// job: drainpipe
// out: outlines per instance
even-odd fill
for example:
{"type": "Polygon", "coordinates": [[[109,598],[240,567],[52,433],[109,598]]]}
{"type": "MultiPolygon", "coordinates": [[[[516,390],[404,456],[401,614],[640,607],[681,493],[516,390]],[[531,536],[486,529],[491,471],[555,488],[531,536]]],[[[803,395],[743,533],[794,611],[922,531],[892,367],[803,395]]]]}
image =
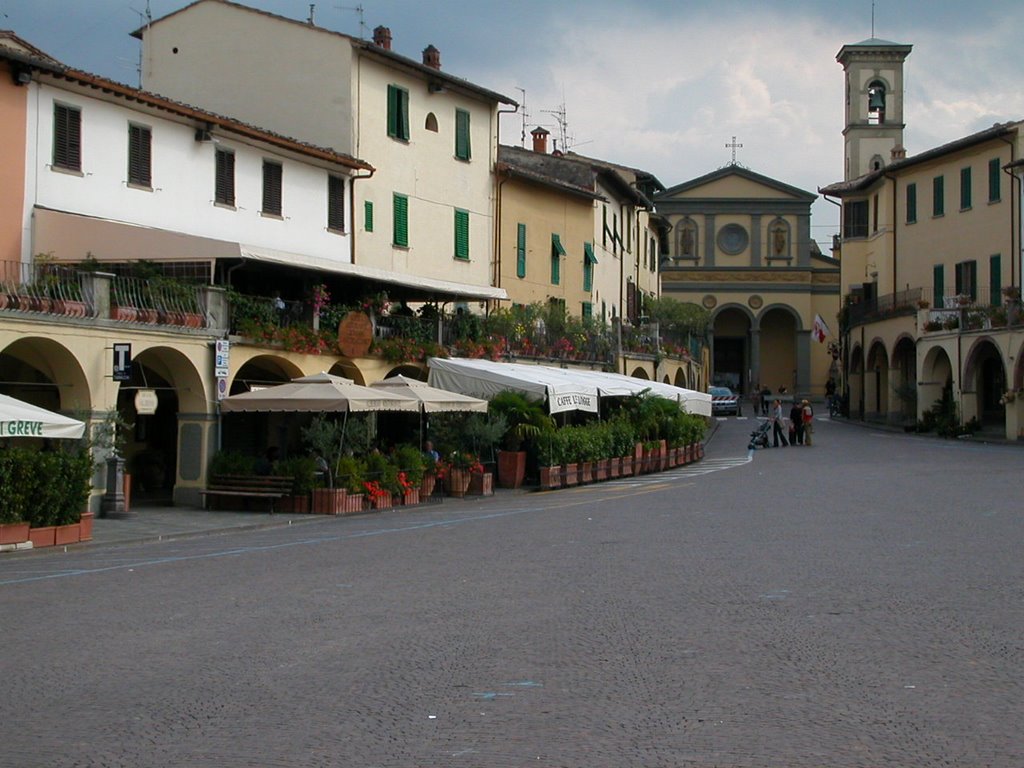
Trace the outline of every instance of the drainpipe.
{"type": "Polygon", "coordinates": [[[372,178],[376,170],[372,168],[368,174],[364,176],[354,175],[351,178],[350,210],[351,231],[350,234],[350,259],[352,264],[356,265],[356,207],[355,182],[360,180],[372,178]]]}
{"type": "Polygon", "coordinates": [[[887,173],[883,175],[892,182],[893,193],[892,200],[892,287],[892,291],[894,295],[898,290],[898,270],[897,261],[898,249],[897,193],[897,179],[887,173]]]}
{"type": "Polygon", "coordinates": [[[501,288],[502,262],[501,237],[502,205],[503,185],[511,179],[511,172],[506,169],[500,169],[496,166],[495,172],[498,177],[496,201],[495,207],[496,211],[494,227],[494,262],[492,282],[495,287],[501,288]]]}
{"type": "MultiPolygon", "coordinates": [[[[841,381],[843,400],[847,405],[847,418],[851,408],[850,397],[849,368],[850,364],[850,337],[849,314],[848,310],[846,314],[847,319],[844,325],[840,327],[841,337],[841,358],[842,362],[841,381]]],[[[822,193],[823,199],[837,206],[840,210],[840,230],[839,239],[842,244],[842,203],[832,199],[822,193]]],[[[840,288],[840,315],[841,317],[846,304],[845,300],[844,287],[841,281],[840,288]]],[[[842,269],[840,265],[840,273],[842,278],[842,269]]],[[[840,257],[840,264],[843,258],[840,257]]]]}
{"type": "MultiPolygon", "coordinates": [[[[1024,233],[1017,230],[1024,227],[1024,221],[1018,221],[1017,227],[1014,226],[1014,216],[1020,217],[1021,211],[1021,198],[1024,194],[1024,180],[1013,171],[1004,166],[1002,170],[1011,177],[1011,251],[1015,257],[1011,261],[1010,287],[1019,287],[1024,281],[1024,275],[1018,273],[1017,269],[1018,265],[1024,270],[1024,233]],[[1016,206],[1014,204],[1014,186],[1012,181],[1016,181],[1018,193],[1016,206]],[[1019,244],[1015,245],[1015,240],[1018,240],[1019,244]]],[[[1015,144],[1007,139],[1001,139],[1010,145],[1011,158],[1009,165],[1013,164],[1016,160],[1015,155],[1015,144]]],[[[1024,168],[1020,172],[1024,175],[1024,168]]]]}

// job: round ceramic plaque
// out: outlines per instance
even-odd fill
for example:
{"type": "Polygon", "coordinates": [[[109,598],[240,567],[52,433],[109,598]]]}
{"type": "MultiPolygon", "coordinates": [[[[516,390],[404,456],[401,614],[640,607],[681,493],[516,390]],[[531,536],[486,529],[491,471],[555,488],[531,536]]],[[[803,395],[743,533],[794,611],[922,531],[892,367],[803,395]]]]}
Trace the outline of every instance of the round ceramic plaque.
{"type": "Polygon", "coordinates": [[[720,230],[717,237],[717,242],[720,249],[727,254],[734,255],[741,253],[747,246],[749,242],[749,237],[745,228],[738,224],[733,223],[727,225],[720,230]]]}

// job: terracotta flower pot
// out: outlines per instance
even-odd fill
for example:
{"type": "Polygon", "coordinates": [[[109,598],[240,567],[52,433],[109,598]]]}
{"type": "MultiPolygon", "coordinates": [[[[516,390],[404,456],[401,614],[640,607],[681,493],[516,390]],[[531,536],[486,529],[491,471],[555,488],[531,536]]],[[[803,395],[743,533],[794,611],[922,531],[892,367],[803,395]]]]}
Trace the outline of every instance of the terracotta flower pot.
{"type": "Polygon", "coordinates": [[[84,542],[92,540],[93,528],[94,513],[86,511],[82,513],[79,525],[80,525],[80,540],[84,542]]]}
{"type": "Polygon", "coordinates": [[[472,495],[488,496],[493,495],[493,474],[488,472],[483,473],[471,473],[471,479],[467,490],[467,494],[472,495]]]}
{"type": "Polygon", "coordinates": [[[447,474],[445,478],[445,487],[448,494],[454,497],[464,497],[471,481],[471,474],[468,469],[462,469],[452,468],[447,474]]]}
{"type": "Polygon", "coordinates": [[[318,514],[337,515],[344,514],[347,492],[345,488],[315,488],[312,492],[312,509],[314,514],[318,514]]]}
{"type": "Polygon", "coordinates": [[[499,450],[497,466],[499,486],[503,488],[520,488],[525,477],[526,459],[526,451],[509,451],[499,450]]]}
{"type": "Polygon", "coordinates": [[[18,522],[16,523],[0,524],[0,545],[5,544],[17,544],[25,542],[29,540],[30,523],[26,522],[18,522]]]}
{"type": "Polygon", "coordinates": [[[55,545],[56,541],[56,529],[53,525],[39,528],[30,528],[29,535],[29,540],[32,541],[34,548],[50,547],[55,545]]]}
{"type": "Polygon", "coordinates": [[[422,499],[428,498],[433,494],[437,479],[435,474],[429,472],[424,474],[420,489],[420,495],[422,499]]]}
{"type": "Polygon", "coordinates": [[[552,489],[560,488],[561,482],[561,466],[539,467],[540,481],[541,488],[552,489]]]}
{"type": "Polygon", "coordinates": [[[76,543],[80,542],[80,523],[75,523],[57,526],[56,525],[54,533],[55,539],[54,543],[58,546],[76,543]]]}

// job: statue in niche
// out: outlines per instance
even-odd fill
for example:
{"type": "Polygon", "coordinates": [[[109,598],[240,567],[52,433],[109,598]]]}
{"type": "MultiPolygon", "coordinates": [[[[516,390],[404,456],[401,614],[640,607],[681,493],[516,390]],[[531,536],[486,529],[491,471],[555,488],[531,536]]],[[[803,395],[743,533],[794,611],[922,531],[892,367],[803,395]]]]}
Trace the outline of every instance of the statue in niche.
{"type": "Polygon", "coordinates": [[[695,225],[691,222],[687,221],[683,225],[681,232],[680,243],[680,256],[684,258],[695,258],[695,225]]]}
{"type": "Polygon", "coordinates": [[[771,252],[773,257],[785,257],[787,249],[787,235],[786,228],[781,224],[777,224],[772,228],[771,243],[771,252]]]}

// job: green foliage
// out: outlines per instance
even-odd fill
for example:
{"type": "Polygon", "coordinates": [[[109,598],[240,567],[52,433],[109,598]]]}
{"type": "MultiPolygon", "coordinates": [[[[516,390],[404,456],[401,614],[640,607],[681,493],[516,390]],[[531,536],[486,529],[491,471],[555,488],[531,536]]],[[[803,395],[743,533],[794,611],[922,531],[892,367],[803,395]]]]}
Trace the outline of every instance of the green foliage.
{"type": "Polygon", "coordinates": [[[651,322],[658,322],[663,332],[670,332],[675,335],[684,335],[688,333],[702,338],[706,333],[711,321],[711,316],[709,311],[697,304],[686,302],[680,302],[675,299],[666,297],[660,298],[649,298],[644,304],[651,322]]]}
{"type": "Polygon", "coordinates": [[[977,430],[980,426],[975,418],[966,424],[961,424],[957,406],[950,389],[944,389],[942,395],[924,415],[917,425],[917,432],[929,432],[934,430],[940,437],[953,438],[965,434],[970,434],[977,430]]]}
{"type": "Polygon", "coordinates": [[[370,453],[365,459],[363,476],[364,482],[377,482],[382,489],[395,493],[401,492],[401,487],[398,481],[398,468],[387,457],[380,453],[370,453]]]}
{"type": "Polygon", "coordinates": [[[316,485],[316,477],[317,465],[313,458],[305,456],[297,456],[279,461],[276,474],[280,476],[291,476],[293,479],[292,494],[296,496],[304,496],[309,494],[316,485]]]}
{"type": "Polygon", "coordinates": [[[0,486],[5,490],[0,496],[0,522],[7,523],[26,521],[33,527],[72,524],[78,521],[86,506],[91,489],[92,461],[89,451],[79,448],[71,450],[46,451],[12,446],[0,452],[0,486]]]}
{"type": "Polygon", "coordinates": [[[342,454],[342,444],[344,433],[344,423],[319,414],[312,419],[308,426],[300,430],[303,443],[311,452],[324,458],[329,467],[335,468],[342,454]]]}
{"type": "Polygon", "coordinates": [[[607,422],[611,440],[611,456],[620,457],[632,455],[637,440],[632,423],[626,417],[621,416],[607,422]]]}
{"type": "Polygon", "coordinates": [[[210,460],[209,469],[209,475],[236,474],[255,474],[257,457],[234,451],[217,451],[210,460]]]}
{"type": "Polygon", "coordinates": [[[351,493],[364,493],[365,489],[362,484],[365,476],[365,466],[362,462],[353,456],[343,456],[338,460],[335,475],[335,487],[344,488],[351,493]]]}
{"type": "Polygon", "coordinates": [[[407,479],[412,485],[417,486],[422,482],[426,467],[426,461],[424,455],[416,446],[409,444],[403,444],[396,446],[393,455],[393,460],[399,471],[405,473],[407,479]]]}
{"type": "Polygon", "coordinates": [[[535,447],[538,466],[560,466],[565,459],[565,442],[564,429],[546,431],[536,440],[535,447]]]}
{"type": "Polygon", "coordinates": [[[554,423],[551,417],[546,413],[542,402],[530,399],[520,392],[507,390],[500,393],[490,400],[489,407],[490,413],[501,416],[506,420],[507,428],[501,439],[503,449],[511,451],[521,450],[523,443],[538,438],[544,430],[554,429],[554,423]]]}

